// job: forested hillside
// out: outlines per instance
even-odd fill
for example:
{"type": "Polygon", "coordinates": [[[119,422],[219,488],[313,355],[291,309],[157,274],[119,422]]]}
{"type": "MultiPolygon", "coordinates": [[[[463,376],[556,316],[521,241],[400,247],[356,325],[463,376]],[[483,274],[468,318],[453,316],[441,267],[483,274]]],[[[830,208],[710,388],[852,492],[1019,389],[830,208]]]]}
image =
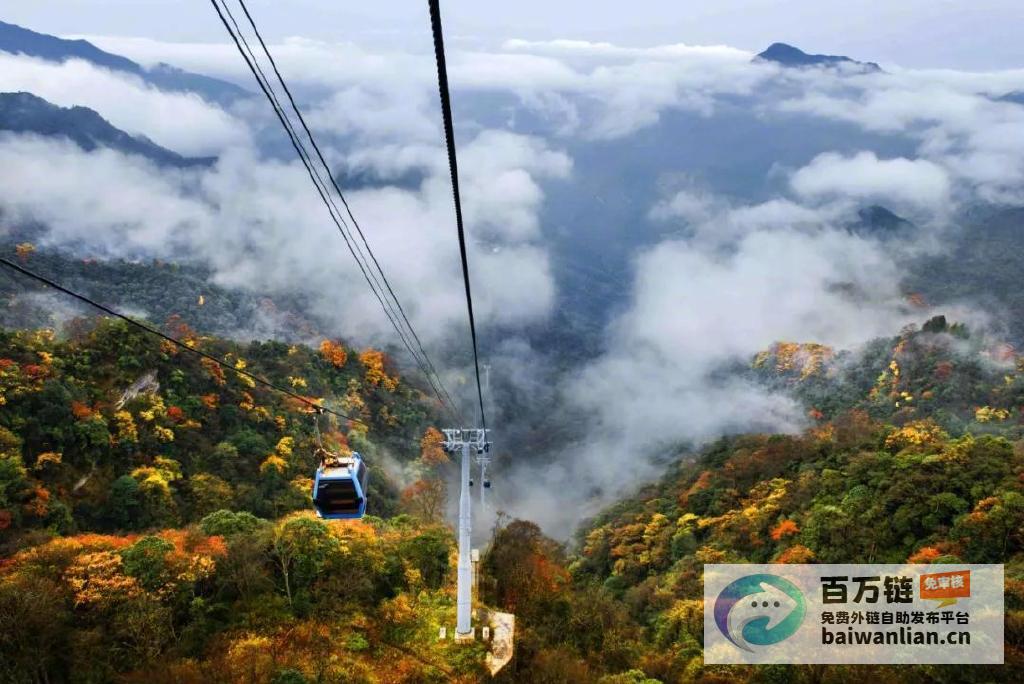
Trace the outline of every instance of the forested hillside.
{"type": "MultiPolygon", "coordinates": [[[[371,516],[361,523],[318,521],[308,509],[316,439],[310,406],[124,324],[106,319],[74,319],[58,334],[47,328],[0,333],[0,539],[4,557],[0,571],[0,646],[16,655],[0,671],[10,681],[395,682],[481,680],[483,647],[459,648],[437,638],[437,628],[454,618],[454,539],[443,522],[446,458],[432,424],[434,406],[377,350],[358,351],[332,339],[315,348],[274,342],[243,344],[201,335],[174,316],[164,327],[179,340],[360,420],[321,425],[328,446],[364,452],[371,467],[371,516]]],[[[705,668],[702,663],[701,567],[706,562],[1003,562],[1007,573],[1007,667],[969,672],[973,681],[1010,680],[1024,668],[1024,422],[1024,363],[1011,347],[937,317],[853,353],[814,344],[778,343],[750,360],[749,376],[804,403],[809,427],[800,435],[743,435],[722,439],[694,456],[683,452],[665,478],[622,501],[582,528],[574,545],[557,544],[532,522],[501,520],[482,565],[481,600],[518,615],[517,657],[498,679],[535,682],[846,681],[846,668],[705,668]]],[[[919,669],[923,681],[963,681],[967,671],[948,667],[919,669]]],[[[877,669],[874,679],[902,681],[889,670],[877,669]]]]}
{"type": "Polygon", "coordinates": [[[179,320],[171,319],[167,330],[186,343],[361,421],[335,425],[321,417],[323,440],[331,449],[362,451],[371,469],[370,512],[364,522],[326,523],[313,517],[309,499],[316,441],[310,407],[116,320],[76,319],[59,338],[51,329],[0,332],[0,637],[1,681],[52,682],[162,681],[166,682],[451,681],[465,675],[475,680],[482,658],[477,649],[451,649],[436,640],[437,625],[454,619],[450,531],[441,524],[445,488],[438,470],[447,460],[437,431],[429,427],[434,408],[417,389],[403,381],[381,351],[357,351],[330,339],[315,349],[272,342],[242,345],[197,334],[179,320]]]}
{"type": "MultiPolygon", "coordinates": [[[[32,242],[38,238],[39,228],[28,224],[13,229],[0,241],[0,249],[4,254],[18,255],[19,261],[40,275],[57,279],[66,286],[122,311],[143,312],[146,318],[159,322],[174,316],[203,333],[244,339],[270,337],[293,342],[317,338],[319,326],[309,314],[295,313],[305,311],[304,302],[280,292],[271,298],[258,292],[244,291],[220,286],[212,281],[210,269],[156,260],[103,259],[76,255],[32,242]]],[[[58,327],[69,316],[69,308],[75,303],[60,296],[53,299],[53,290],[5,270],[0,272],[0,296],[6,300],[6,306],[0,308],[0,324],[9,329],[58,327]]],[[[70,309],[71,312],[92,315],[93,311],[70,309]]]]}
{"type": "Polygon", "coordinates": [[[1021,362],[1012,349],[973,337],[964,327],[936,318],[895,338],[877,341],[860,354],[837,354],[821,345],[780,344],[751,360],[754,372],[765,380],[786,385],[805,399],[813,426],[800,435],[746,435],[722,439],[695,455],[680,454],[677,465],[661,480],[605,511],[580,531],[573,554],[548,539],[531,523],[515,522],[497,534],[487,565],[493,576],[491,600],[522,615],[518,659],[507,680],[634,682],[847,682],[854,676],[872,681],[1018,681],[1024,672],[1024,443],[1021,439],[1021,362]],[[703,667],[702,567],[704,563],[906,563],[1006,563],[1006,666],[993,668],[936,666],[914,669],[817,666],[703,667]]]}
{"type": "MultiPolygon", "coordinates": [[[[314,419],[308,405],[120,322],[80,320],[70,323],[70,338],[61,341],[51,330],[0,332],[0,431],[6,460],[0,505],[5,537],[27,528],[47,528],[59,532],[136,530],[192,522],[224,506],[272,518],[306,507],[315,460],[314,419]]],[[[332,426],[324,416],[321,427],[328,446],[357,449],[366,454],[373,474],[372,513],[393,513],[396,496],[381,468],[385,456],[407,462],[418,456],[417,442],[427,426],[431,409],[418,390],[401,381],[381,351],[357,352],[328,339],[317,349],[272,342],[243,345],[198,335],[174,318],[168,323],[175,338],[318,402],[326,398],[334,409],[363,421],[332,426]]]]}

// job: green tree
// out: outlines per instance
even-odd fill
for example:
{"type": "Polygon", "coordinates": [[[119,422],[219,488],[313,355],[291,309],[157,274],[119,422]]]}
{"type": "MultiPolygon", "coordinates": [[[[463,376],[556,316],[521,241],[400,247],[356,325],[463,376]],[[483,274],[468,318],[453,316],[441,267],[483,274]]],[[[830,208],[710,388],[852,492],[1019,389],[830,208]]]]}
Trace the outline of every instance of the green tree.
{"type": "Polygon", "coordinates": [[[310,586],[330,559],[340,551],[340,541],[331,534],[325,523],[308,517],[294,517],[284,520],[275,527],[272,538],[272,551],[283,582],[289,604],[294,606],[295,593],[310,586]]]}
{"type": "Polygon", "coordinates": [[[174,550],[174,545],[167,541],[155,536],[146,536],[121,553],[124,564],[124,570],[127,575],[137,578],[143,587],[150,591],[155,591],[161,588],[168,580],[168,572],[167,555],[174,550]]]}
{"type": "Polygon", "coordinates": [[[265,521],[245,511],[238,512],[222,509],[206,515],[199,523],[200,527],[204,533],[211,536],[216,535],[227,537],[249,533],[263,525],[265,521]]]}
{"type": "Polygon", "coordinates": [[[21,522],[21,504],[28,493],[30,485],[27,472],[22,461],[21,449],[22,445],[21,441],[14,433],[0,426],[0,534],[10,527],[18,527],[21,522]]]}
{"type": "Polygon", "coordinates": [[[418,570],[424,583],[428,588],[435,589],[440,588],[450,573],[450,563],[449,558],[452,546],[452,539],[450,533],[440,528],[433,528],[425,531],[412,538],[402,542],[400,549],[401,555],[418,570]]]}
{"type": "Polygon", "coordinates": [[[233,491],[230,485],[218,476],[207,473],[198,473],[189,478],[188,483],[193,516],[198,517],[203,516],[222,508],[225,504],[229,504],[233,498],[233,491]]]}

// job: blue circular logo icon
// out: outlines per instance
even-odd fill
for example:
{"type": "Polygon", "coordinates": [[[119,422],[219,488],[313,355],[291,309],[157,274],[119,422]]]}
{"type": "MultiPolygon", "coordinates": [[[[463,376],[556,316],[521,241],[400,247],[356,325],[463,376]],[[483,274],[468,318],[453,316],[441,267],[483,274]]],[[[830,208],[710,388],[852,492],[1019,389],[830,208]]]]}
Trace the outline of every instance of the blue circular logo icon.
{"type": "Polygon", "coordinates": [[[753,646],[766,646],[781,642],[794,634],[802,622],[806,612],[805,598],[799,588],[787,579],[771,574],[754,574],[739,578],[725,587],[717,597],[714,608],[715,622],[722,634],[740,649],[753,652],[753,646]]]}

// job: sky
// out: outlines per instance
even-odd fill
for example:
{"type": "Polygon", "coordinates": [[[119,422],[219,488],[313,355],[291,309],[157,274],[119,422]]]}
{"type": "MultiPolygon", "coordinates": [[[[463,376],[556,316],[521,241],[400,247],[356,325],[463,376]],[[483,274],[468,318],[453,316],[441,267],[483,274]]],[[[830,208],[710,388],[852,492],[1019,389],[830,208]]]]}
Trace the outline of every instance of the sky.
{"type": "MultiPolygon", "coordinates": [[[[1024,45],[1018,37],[1024,22],[1024,1],[1007,0],[717,0],[713,2],[688,2],[676,0],[636,0],[628,4],[588,0],[522,0],[512,3],[448,0],[441,5],[450,40],[490,45],[512,37],[533,40],[569,38],[637,46],[679,43],[706,45],[722,44],[757,52],[775,41],[789,42],[811,52],[840,53],[860,59],[915,68],[999,69],[1024,66],[1024,45]]],[[[222,30],[206,0],[8,0],[0,18],[41,31],[63,35],[142,37],[178,42],[222,41],[222,30]]],[[[251,0],[250,6],[273,41],[296,35],[326,41],[347,40],[426,48],[428,38],[426,1],[378,0],[369,3],[331,0],[251,0]]]]}

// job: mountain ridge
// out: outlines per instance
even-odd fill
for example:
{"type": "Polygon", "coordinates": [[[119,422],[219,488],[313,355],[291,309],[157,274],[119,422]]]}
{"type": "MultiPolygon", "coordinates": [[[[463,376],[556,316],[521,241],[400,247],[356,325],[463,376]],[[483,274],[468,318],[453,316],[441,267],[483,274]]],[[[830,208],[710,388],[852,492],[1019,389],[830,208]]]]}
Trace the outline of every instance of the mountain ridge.
{"type": "Polygon", "coordinates": [[[161,166],[172,166],[180,168],[210,165],[215,161],[214,157],[187,157],[159,145],[144,136],[134,136],[112,125],[94,110],[83,106],[61,107],[28,92],[0,93],[0,130],[15,133],[32,133],[49,137],[64,137],[72,141],[85,151],[92,151],[98,148],[106,148],[144,157],[161,166]]]}
{"type": "Polygon", "coordinates": [[[19,54],[52,62],[62,63],[72,59],[81,59],[96,66],[137,76],[158,89],[175,92],[192,92],[212,103],[224,106],[252,96],[251,92],[233,83],[201,74],[186,71],[163,63],[147,68],[126,57],[105,51],[83,39],[70,40],[39,32],[0,20],[0,52],[19,54]]]}

